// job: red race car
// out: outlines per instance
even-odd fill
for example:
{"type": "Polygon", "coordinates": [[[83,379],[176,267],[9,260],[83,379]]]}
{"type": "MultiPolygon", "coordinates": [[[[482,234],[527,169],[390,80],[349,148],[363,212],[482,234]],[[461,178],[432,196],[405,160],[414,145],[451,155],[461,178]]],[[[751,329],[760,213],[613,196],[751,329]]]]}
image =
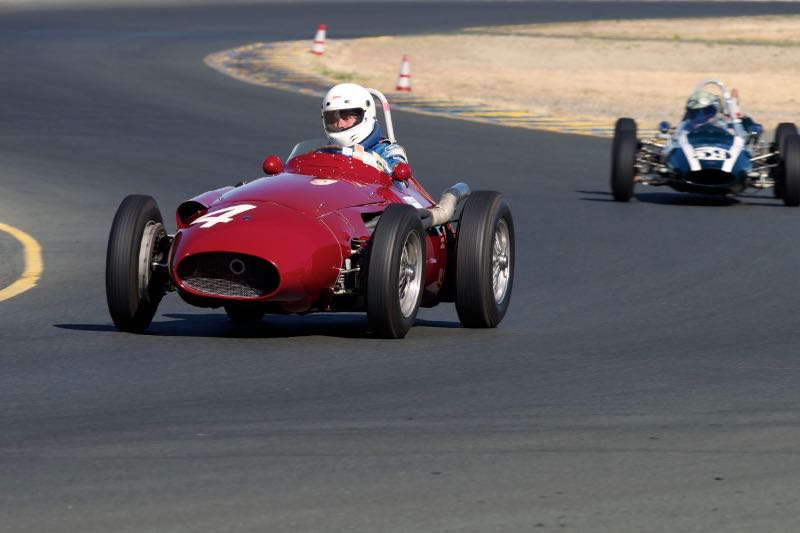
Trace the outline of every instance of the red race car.
{"type": "MultiPolygon", "coordinates": [[[[264,178],[204,193],[177,206],[177,233],[168,236],[157,203],[151,196],[133,195],[124,198],[113,221],[108,244],[106,266],[106,294],[111,317],[118,330],[139,333],[148,327],[165,292],[175,291],[188,303],[200,307],[223,308],[235,323],[255,323],[268,313],[306,313],[314,311],[366,311],[371,332],[380,337],[403,338],[414,323],[419,307],[432,307],[441,302],[454,302],[460,321],[466,327],[497,327],[509,305],[514,273],[514,227],[510,208],[499,192],[471,190],[461,182],[445,190],[438,205],[413,176],[409,165],[399,162],[390,176],[357,150],[331,145],[325,140],[302,142],[293,149],[285,164],[274,154],[263,161],[264,178]],[[454,219],[460,205],[460,218],[454,219]]],[[[395,141],[388,103],[379,91],[369,90],[382,101],[388,137],[395,141]]]]}

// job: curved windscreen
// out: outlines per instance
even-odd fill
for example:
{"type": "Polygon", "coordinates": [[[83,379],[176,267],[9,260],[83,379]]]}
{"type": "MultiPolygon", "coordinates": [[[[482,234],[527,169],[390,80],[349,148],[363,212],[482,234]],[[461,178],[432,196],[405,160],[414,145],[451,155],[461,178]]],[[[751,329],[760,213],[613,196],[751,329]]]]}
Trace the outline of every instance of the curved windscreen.
{"type": "Polygon", "coordinates": [[[332,143],[327,139],[312,139],[308,140],[302,141],[295,145],[288,157],[287,160],[288,161],[295,157],[309,153],[320,147],[329,145],[332,143]]]}

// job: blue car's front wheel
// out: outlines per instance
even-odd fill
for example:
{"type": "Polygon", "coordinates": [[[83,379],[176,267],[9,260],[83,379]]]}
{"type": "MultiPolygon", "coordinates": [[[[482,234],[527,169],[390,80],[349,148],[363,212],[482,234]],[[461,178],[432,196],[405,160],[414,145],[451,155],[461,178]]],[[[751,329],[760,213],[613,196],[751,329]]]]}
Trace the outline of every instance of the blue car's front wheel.
{"type": "Polygon", "coordinates": [[[612,164],[610,180],[612,193],[615,200],[621,202],[627,202],[632,197],[634,185],[636,152],[638,148],[637,129],[635,121],[630,118],[621,118],[616,121],[614,137],[612,145],[612,164]]]}

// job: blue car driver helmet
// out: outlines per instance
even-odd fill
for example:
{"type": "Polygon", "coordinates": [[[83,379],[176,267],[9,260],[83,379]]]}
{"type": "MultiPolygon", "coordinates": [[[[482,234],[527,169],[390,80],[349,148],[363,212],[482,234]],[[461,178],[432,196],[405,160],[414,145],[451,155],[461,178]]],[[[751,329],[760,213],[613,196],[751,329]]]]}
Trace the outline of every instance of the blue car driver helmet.
{"type": "Polygon", "coordinates": [[[684,119],[687,123],[687,129],[692,130],[704,125],[714,122],[717,117],[721,114],[721,106],[719,97],[710,92],[701,90],[692,93],[687,101],[684,119]]]}

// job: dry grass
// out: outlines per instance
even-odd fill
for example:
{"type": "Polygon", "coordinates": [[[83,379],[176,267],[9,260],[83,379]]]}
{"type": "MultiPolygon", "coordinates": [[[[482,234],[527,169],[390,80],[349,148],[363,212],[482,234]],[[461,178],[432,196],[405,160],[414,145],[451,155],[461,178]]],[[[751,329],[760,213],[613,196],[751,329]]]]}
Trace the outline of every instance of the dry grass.
{"type": "Polygon", "coordinates": [[[618,116],[632,116],[648,127],[663,119],[676,120],[687,96],[698,82],[706,78],[717,78],[739,89],[743,111],[770,128],[780,121],[800,121],[800,17],[750,17],[717,19],[681,20],[613,21],[566,24],[473,28],[459,34],[368,38],[330,42],[323,58],[308,53],[309,42],[280,43],[291,56],[296,69],[325,74],[334,81],[353,81],[388,92],[393,91],[402,54],[408,53],[412,60],[412,84],[415,96],[482,104],[540,114],[613,121],[618,116]],[[724,36],[738,38],[747,43],[720,43],[724,36]]]}
{"type": "Polygon", "coordinates": [[[514,34],[532,36],[621,39],[636,40],[663,40],[688,41],[719,44],[724,43],[740,44],[745,43],[779,45],[800,45],[800,16],[782,15],[775,16],[716,18],[698,18],[623,20],[605,20],[574,23],[559,23],[497,26],[489,28],[480,27],[464,28],[465,32],[514,34]]]}

